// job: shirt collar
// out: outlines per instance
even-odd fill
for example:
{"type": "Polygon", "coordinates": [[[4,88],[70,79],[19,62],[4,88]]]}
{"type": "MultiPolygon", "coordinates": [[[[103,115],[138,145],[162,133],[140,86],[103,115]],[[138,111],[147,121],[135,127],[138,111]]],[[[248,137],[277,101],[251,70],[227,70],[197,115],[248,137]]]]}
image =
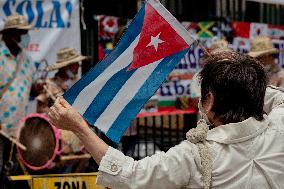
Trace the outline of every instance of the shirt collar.
{"type": "Polygon", "coordinates": [[[2,40],[0,43],[0,49],[3,54],[8,57],[13,57],[13,56],[10,52],[4,41],[2,40]]]}
{"type": "Polygon", "coordinates": [[[264,119],[265,120],[259,121],[255,119],[256,118],[251,117],[241,122],[227,124],[219,126],[208,131],[207,140],[208,141],[214,141],[220,143],[226,144],[237,143],[245,141],[255,137],[260,134],[267,129],[269,125],[269,121],[266,115],[264,119]]]}
{"type": "Polygon", "coordinates": [[[0,42],[0,51],[7,57],[9,57],[13,59],[18,59],[23,58],[23,60],[28,59],[29,59],[29,56],[26,54],[24,50],[21,50],[19,54],[18,54],[16,58],[10,51],[3,40],[1,41],[0,42]]]}

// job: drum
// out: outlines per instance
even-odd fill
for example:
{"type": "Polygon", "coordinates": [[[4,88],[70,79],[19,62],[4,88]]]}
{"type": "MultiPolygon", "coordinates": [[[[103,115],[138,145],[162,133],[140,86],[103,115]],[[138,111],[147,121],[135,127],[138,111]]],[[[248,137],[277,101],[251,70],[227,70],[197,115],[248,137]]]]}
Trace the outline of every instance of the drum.
{"type": "Polygon", "coordinates": [[[49,121],[46,115],[42,114],[31,114],[26,117],[20,120],[19,132],[18,133],[18,141],[24,145],[28,150],[24,151],[17,147],[18,152],[20,161],[26,166],[32,170],[36,171],[49,168],[51,164],[59,153],[59,143],[60,133],[58,129],[53,126],[49,121]]]}

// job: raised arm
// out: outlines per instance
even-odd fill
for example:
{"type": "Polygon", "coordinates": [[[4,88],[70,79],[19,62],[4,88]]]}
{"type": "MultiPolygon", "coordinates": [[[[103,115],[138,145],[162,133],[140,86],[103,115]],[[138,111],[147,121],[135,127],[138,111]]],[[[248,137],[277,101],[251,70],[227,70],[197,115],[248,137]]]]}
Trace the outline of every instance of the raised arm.
{"type": "Polygon", "coordinates": [[[124,154],[117,150],[110,147],[106,144],[89,128],[87,123],[83,119],[80,114],[77,112],[62,98],[56,100],[55,105],[51,109],[49,116],[52,123],[61,129],[71,130],[77,135],[95,160],[100,165],[99,168],[100,174],[97,180],[98,184],[113,188],[120,188],[125,189],[136,188],[134,189],[143,188],[167,188],[171,189],[185,187],[190,181],[191,173],[197,172],[197,167],[196,162],[199,162],[198,150],[196,146],[186,141],[175,147],[170,149],[167,153],[161,152],[149,157],[147,157],[139,161],[134,161],[133,158],[125,156],[124,154]]]}
{"type": "Polygon", "coordinates": [[[191,176],[198,170],[195,163],[199,161],[194,159],[197,150],[196,148],[192,149],[189,143],[186,141],[172,148],[167,152],[160,152],[150,157],[147,157],[138,161],[134,161],[133,158],[126,156],[119,151],[110,147],[102,160],[99,168],[100,174],[97,180],[98,184],[114,188],[129,189],[156,188],[167,189],[183,188],[189,184],[191,176]]]}

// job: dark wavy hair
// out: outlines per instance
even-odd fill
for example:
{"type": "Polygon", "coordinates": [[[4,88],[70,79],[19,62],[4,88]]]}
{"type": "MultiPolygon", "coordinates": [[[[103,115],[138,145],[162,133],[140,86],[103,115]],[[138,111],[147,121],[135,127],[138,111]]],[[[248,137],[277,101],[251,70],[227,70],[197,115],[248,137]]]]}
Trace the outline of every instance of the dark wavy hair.
{"type": "Polygon", "coordinates": [[[212,109],[216,118],[220,120],[224,124],[238,122],[240,122],[250,117],[253,117],[258,120],[263,120],[263,112],[264,98],[267,85],[267,77],[263,68],[258,61],[250,56],[231,51],[221,51],[209,54],[203,59],[204,67],[199,75],[201,84],[201,101],[204,102],[208,96],[210,91],[214,97],[214,101],[212,109]]]}

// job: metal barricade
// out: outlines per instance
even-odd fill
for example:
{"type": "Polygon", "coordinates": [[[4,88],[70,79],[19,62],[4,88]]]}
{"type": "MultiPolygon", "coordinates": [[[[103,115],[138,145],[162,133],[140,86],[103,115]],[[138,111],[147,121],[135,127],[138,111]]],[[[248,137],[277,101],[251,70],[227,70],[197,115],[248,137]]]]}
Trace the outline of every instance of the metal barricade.
{"type": "Polygon", "coordinates": [[[158,115],[148,116],[137,118],[136,117],[137,134],[137,138],[138,138],[134,154],[134,159],[140,159],[147,156],[152,155],[158,151],[166,151],[170,148],[178,144],[185,139],[185,135],[188,130],[192,128],[196,127],[197,119],[197,113],[183,113],[181,114],[172,114],[164,115],[166,114],[158,115]]]}

